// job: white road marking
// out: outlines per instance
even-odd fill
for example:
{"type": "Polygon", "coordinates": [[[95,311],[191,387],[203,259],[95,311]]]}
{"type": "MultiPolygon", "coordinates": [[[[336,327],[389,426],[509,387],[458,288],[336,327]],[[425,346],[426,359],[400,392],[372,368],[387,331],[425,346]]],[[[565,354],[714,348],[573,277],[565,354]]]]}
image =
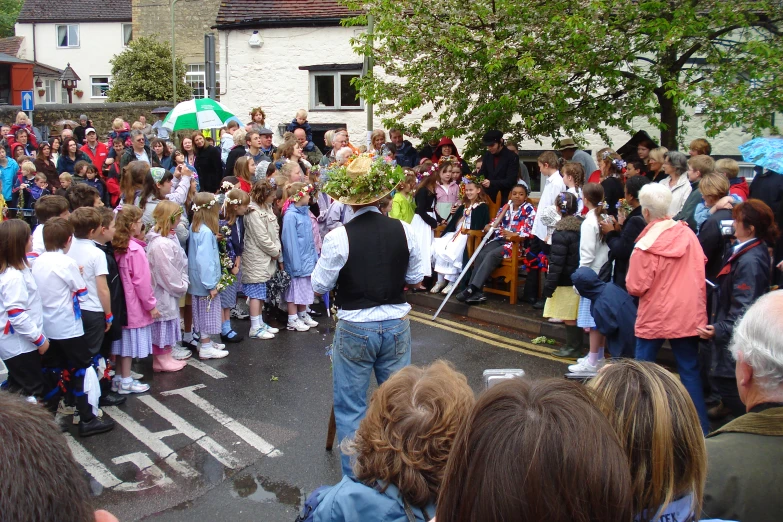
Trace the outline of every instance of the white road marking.
{"type": "Polygon", "coordinates": [[[160,439],[179,433],[179,430],[166,430],[162,432],[154,433],[150,431],[136,421],[125,412],[114,406],[104,407],[104,411],[108,414],[120,425],[161,458],[174,470],[184,476],[189,477],[196,477],[200,474],[188,464],[177,460],[177,454],[160,439]]]}
{"type": "Polygon", "coordinates": [[[91,454],[78,442],[68,433],[64,434],[68,445],[75,459],[99,484],[105,488],[111,488],[123,483],[115,475],[91,454]]]}
{"type": "Polygon", "coordinates": [[[114,464],[132,463],[141,471],[144,478],[142,481],[133,483],[127,482],[118,485],[114,488],[116,491],[131,492],[135,492],[145,490],[157,486],[161,487],[167,485],[172,484],[172,480],[165,475],[152,461],[145,453],[136,452],[111,459],[114,464]]]}
{"type": "MultiPolygon", "coordinates": [[[[186,436],[195,442],[204,449],[225,466],[231,469],[235,468],[239,465],[239,461],[230,454],[231,453],[206,434],[189,423],[153,397],[147,395],[139,397],[139,400],[175,427],[174,434],[180,433],[186,436]]],[[[162,432],[159,432],[155,435],[160,437],[162,432]]]]}
{"type": "Polygon", "coordinates": [[[203,372],[211,377],[215,379],[222,379],[227,377],[227,375],[212,367],[192,357],[187,360],[187,364],[203,372]]]}
{"type": "Polygon", "coordinates": [[[176,395],[181,396],[202,410],[218,422],[263,454],[269,457],[278,457],[284,455],[279,450],[252,431],[221,411],[206,400],[195,394],[195,390],[207,387],[201,384],[191,386],[161,393],[165,396],[176,395]]]}

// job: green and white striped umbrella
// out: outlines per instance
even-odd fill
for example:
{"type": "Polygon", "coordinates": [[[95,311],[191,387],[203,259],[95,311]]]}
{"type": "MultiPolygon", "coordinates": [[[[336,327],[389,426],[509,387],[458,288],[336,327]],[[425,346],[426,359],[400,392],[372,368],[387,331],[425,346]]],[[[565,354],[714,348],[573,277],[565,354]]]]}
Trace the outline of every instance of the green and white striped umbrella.
{"type": "Polygon", "coordinates": [[[238,119],[220,103],[214,100],[206,98],[193,99],[179,103],[176,107],[169,112],[162,124],[163,127],[172,131],[182,130],[209,129],[222,127],[229,119],[238,119]]]}

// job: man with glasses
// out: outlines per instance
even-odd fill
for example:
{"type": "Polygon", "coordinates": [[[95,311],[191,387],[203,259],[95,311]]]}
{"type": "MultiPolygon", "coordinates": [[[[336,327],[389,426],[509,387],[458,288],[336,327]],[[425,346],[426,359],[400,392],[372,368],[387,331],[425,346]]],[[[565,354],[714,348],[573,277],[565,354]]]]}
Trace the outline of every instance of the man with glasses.
{"type": "Polygon", "coordinates": [[[257,165],[262,161],[274,162],[274,155],[278,148],[272,144],[273,131],[267,128],[262,128],[258,133],[260,142],[260,151],[257,156],[254,154],[254,159],[257,165]]]}
{"type": "Polygon", "coordinates": [[[320,165],[325,167],[337,161],[337,152],[348,144],[348,137],[346,133],[342,132],[336,132],[332,139],[332,145],[333,147],[329,154],[323,157],[320,163],[320,165]]]}
{"type": "Polygon", "coordinates": [[[145,145],[145,138],[144,133],[137,129],[130,132],[132,146],[126,150],[121,159],[120,166],[122,170],[132,161],[142,161],[147,163],[152,167],[160,167],[159,159],[156,154],[149,146],[145,145]]]}

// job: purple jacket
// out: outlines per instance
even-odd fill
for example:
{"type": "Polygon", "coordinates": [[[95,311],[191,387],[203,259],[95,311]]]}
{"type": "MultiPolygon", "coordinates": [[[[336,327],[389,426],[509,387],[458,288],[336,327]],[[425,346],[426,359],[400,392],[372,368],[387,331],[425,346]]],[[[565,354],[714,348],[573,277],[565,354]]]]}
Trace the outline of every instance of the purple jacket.
{"type": "Polygon", "coordinates": [[[145,251],[146,243],[131,237],[126,253],[114,252],[123,286],[127,310],[127,328],[141,328],[152,324],[153,320],[150,313],[157,305],[153,290],[148,260],[145,251]]]}

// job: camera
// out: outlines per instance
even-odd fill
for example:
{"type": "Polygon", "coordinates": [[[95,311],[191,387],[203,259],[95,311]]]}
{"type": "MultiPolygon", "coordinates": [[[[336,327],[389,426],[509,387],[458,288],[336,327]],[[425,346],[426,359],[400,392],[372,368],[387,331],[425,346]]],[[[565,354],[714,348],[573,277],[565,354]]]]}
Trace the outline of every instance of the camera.
{"type": "Polygon", "coordinates": [[[720,231],[723,236],[734,236],[735,232],[734,224],[734,220],[720,220],[720,231]]]}
{"type": "Polygon", "coordinates": [[[488,369],[483,372],[483,377],[485,389],[488,389],[505,380],[524,377],[525,373],[522,369],[488,369]]]}

